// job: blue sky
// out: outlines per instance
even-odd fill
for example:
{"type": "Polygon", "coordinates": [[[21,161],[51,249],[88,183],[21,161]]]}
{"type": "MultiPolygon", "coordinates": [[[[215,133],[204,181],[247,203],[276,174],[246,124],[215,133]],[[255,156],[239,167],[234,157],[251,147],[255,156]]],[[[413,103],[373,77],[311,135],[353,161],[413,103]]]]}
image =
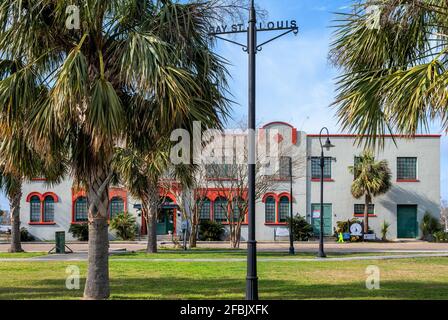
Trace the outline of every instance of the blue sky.
{"type": "MultiPolygon", "coordinates": [[[[301,130],[311,133],[318,133],[323,126],[327,126],[333,133],[341,132],[335,117],[335,111],[329,106],[333,102],[335,86],[335,78],[338,74],[328,61],[328,52],[332,30],[331,26],[334,12],[346,11],[352,1],[346,0],[256,0],[257,4],[268,11],[269,15],[266,21],[289,20],[294,19],[298,21],[300,32],[298,36],[289,35],[264,47],[263,51],[257,54],[258,63],[257,74],[257,122],[260,124],[275,120],[289,122],[301,130]]],[[[234,45],[221,42],[217,48],[218,52],[229,60],[233,64],[229,68],[232,78],[230,85],[236,101],[241,105],[234,105],[233,117],[237,121],[246,118],[247,112],[247,55],[234,45]]],[[[434,123],[430,133],[443,134],[441,150],[442,154],[442,195],[443,199],[448,200],[448,136],[442,133],[440,123],[434,123]]],[[[259,35],[259,41],[263,41],[267,35],[259,35]]],[[[237,40],[244,42],[244,35],[237,40]]]]}
{"type": "MultiPolygon", "coordinates": [[[[257,122],[261,124],[275,120],[289,122],[301,130],[311,133],[317,133],[323,126],[327,126],[334,134],[340,132],[334,110],[329,107],[333,100],[337,72],[329,63],[327,59],[329,44],[332,31],[331,27],[332,12],[345,11],[351,2],[347,0],[256,0],[257,4],[269,12],[268,21],[287,20],[297,20],[300,30],[299,36],[289,35],[266,46],[257,56],[258,61],[257,78],[257,122]]],[[[233,118],[237,121],[245,118],[247,114],[247,55],[239,48],[233,45],[222,42],[216,48],[217,52],[230,61],[229,71],[232,76],[230,83],[230,89],[239,105],[235,105],[233,111],[233,118]]],[[[448,139],[445,133],[442,142],[442,197],[448,201],[448,139]]],[[[0,195],[0,206],[4,209],[9,208],[6,199],[0,195]]],[[[439,124],[434,124],[431,133],[442,133],[439,124]]],[[[259,35],[259,41],[263,41],[268,35],[259,35]]],[[[245,41],[243,36],[239,41],[245,41]]]]}

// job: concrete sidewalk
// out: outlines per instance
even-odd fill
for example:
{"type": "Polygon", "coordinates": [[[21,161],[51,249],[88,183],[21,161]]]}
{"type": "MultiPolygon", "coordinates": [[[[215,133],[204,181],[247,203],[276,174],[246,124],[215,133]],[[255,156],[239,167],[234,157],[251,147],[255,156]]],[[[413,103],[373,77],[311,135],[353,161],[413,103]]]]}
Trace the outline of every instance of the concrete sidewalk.
{"type": "MultiPolygon", "coordinates": [[[[368,243],[348,243],[340,244],[333,242],[325,242],[325,250],[328,252],[339,252],[349,253],[376,252],[419,253],[438,253],[448,252],[448,243],[431,243],[420,241],[406,241],[408,242],[368,243]]],[[[147,247],[145,242],[110,242],[110,250],[119,250],[134,251],[143,250],[147,247]]],[[[289,247],[289,242],[259,242],[257,246],[259,251],[287,251],[289,247]]],[[[54,243],[36,243],[32,242],[22,244],[23,249],[28,252],[47,252],[54,247],[54,243]]],[[[222,250],[230,249],[229,242],[198,242],[198,248],[222,250]]],[[[295,242],[295,247],[298,252],[316,252],[318,248],[318,242],[295,242]]],[[[88,244],[79,242],[68,242],[67,245],[75,252],[88,252],[88,244]]],[[[0,243],[0,252],[7,252],[9,248],[9,243],[0,243]]],[[[172,248],[174,244],[161,242],[158,247],[172,248]]],[[[241,249],[246,249],[246,243],[241,243],[241,249]]]]}

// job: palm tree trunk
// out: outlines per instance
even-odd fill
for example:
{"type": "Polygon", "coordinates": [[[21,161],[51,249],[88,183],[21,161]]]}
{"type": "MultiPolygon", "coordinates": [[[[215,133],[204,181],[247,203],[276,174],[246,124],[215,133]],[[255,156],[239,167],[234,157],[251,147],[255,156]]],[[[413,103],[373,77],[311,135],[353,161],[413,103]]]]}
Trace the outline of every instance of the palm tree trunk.
{"type": "Polygon", "coordinates": [[[10,247],[9,251],[12,253],[23,252],[21,244],[20,221],[20,203],[22,195],[21,186],[21,182],[18,191],[8,197],[10,205],[11,213],[11,240],[10,247]]]}
{"type": "Polygon", "coordinates": [[[109,277],[109,249],[108,226],[108,206],[109,202],[108,193],[108,188],[110,177],[109,173],[99,169],[97,176],[92,178],[88,187],[89,215],[89,230],[88,253],[88,271],[84,295],[84,299],[91,300],[101,300],[106,299],[110,296],[109,277]]]}
{"type": "Polygon", "coordinates": [[[368,210],[371,200],[370,201],[371,197],[368,195],[366,195],[365,198],[364,216],[364,233],[367,234],[369,230],[369,217],[368,210]]]}
{"type": "Polygon", "coordinates": [[[154,181],[150,181],[148,184],[149,206],[148,211],[148,221],[147,226],[148,230],[147,253],[157,253],[157,217],[159,206],[160,198],[159,200],[158,184],[154,181]]]}
{"type": "Polygon", "coordinates": [[[198,222],[198,212],[199,212],[196,208],[193,213],[193,217],[191,219],[191,232],[189,236],[189,244],[190,248],[196,248],[197,246],[197,240],[198,222]]]}

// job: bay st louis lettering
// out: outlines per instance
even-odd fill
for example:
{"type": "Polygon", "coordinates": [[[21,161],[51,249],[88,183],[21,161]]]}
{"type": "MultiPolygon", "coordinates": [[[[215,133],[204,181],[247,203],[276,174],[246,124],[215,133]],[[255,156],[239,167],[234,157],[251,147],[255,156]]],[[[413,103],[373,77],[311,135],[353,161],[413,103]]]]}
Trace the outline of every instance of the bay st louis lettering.
{"type": "MultiPolygon", "coordinates": [[[[266,30],[280,30],[293,29],[297,28],[297,20],[282,20],[280,21],[272,21],[265,23],[257,23],[257,30],[261,31],[266,30]]],[[[209,34],[220,34],[233,33],[246,32],[249,25],[241,23],[242,24],[223,25],[215,26],[211,26],[209,30],[209,34]]]]}

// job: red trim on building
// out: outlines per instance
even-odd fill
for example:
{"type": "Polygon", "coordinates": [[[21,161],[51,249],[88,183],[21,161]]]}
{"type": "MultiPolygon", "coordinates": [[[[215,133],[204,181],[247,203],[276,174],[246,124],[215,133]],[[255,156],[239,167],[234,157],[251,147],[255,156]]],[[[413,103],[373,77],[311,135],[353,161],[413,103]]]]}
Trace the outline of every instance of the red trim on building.
{"type": "MultiPolygon", "coordinates": [[[[329,178],[327,178],[322,181],[326,182],[333,182],[336,180],[329,178]]],[[[319,178],[312,178],[311,181],[314,182],[319,182],[322,180],[319,178]]]]}
{"type": "Polygon", "coordinates": [[[111,188],[109,188],[109,201],[110,201],[114,198],[120,198],[123,200],[124,206],[124,212],[127,212],[127,190],[123,188],[119,188],[113,187],[111,188]]]}
{"type": "Polygon", "coordinates": [[[53,198],[54,202],[59,202],[59,198],[58,197],[55,193],[51,192],[47,192],[42,195],[42,200],[46,200],[44,199],[49,196],[53,198]]]}
{"type": "Polygon", "coordinates": [[[56,223],[54,222],[29,222],[28,225],[35,225],[33,226],[40,225],[56,225],[56,223]]]}
{"type": "Polygon", "coordinates": [[[262,127],[262,129],[266,129],[268,127],[275,125],[284,125],[289,127],[293,129],[294,129],[293,125],[290,124],[286,122],[278,121],[273,121],[275,122],[271,122],[266,124],[262,127]]]}
{"type": "Polygon", "coordinates": [[[279,202],[282,197],[287,197],[290,202],[291,200],[291,194],[288,192],[283,192],[278,195],[279,202]]]}
{"type": "Polygon", "coordinates": [[[45,181],[48,179],[44,178],[32,178],[31,181],[36,182],[40,182],[45,181]]]}
{"type": "Polygon", "coordinates": [[[276,222],[265,222],[264,224],[267,226],[283,226],[288,224],[284,222],[280,222],[280,217],[279,206],[281,198],[286,197],[287,197],[289,202],[291,202],[291,194],[288,192],[283,192],[279,194],[277,194],[273,192],[269,192],[264,195],[262,199],[262,203],[266,203],[267,198],[272,197],[274,198],[275,202],[275,218],[276,222]]]}
{"type": "Polygon", "coordinates": [[[58,202],[59,200],[58,196],[55,193],[51,192],[47,192],[43,194],[41,194],[38,192],[33,192],[29,194],[28,195],[26,198],[26,202],[30,202],[31,198],[35,196],[39,197],[40,201],[43,202],[47,196],[48,196],[52,197],[55,202],[58,202]]]}
{"type": "Polygon", "coordinates": [[[270,192],[268,193],[267,193],[263,196],[262,201],[262,203],[266,203],[267,198],[272,197],[273,197],[276,203],[278,201],[278,197],[276,193],[270,192]]]}
{"type": "Polygon", "coordinates": [[[287,126],[291,128],[291,141],[293,145],[297,144],[298,138],[298,130],[292,125],[286,122],[278,121],[274,121],[276,122],[271,122],[267,124],[264,125],[259,131],[260,138],[263,137],[264,139],[265,135],[265,130],[269,127],[274,125],[278,125],[287,126]]]}
{"type": "Polygon", "coordinates": [[[293,128],[292,131],[292,141],[293,145],[297,144],[298,138],[298,130],[295,128],[293,128]]]}
{"type": "MultiPolygon", "coordinates": [[[[127,212],[128,207],[127,190],[123,188],[122,188],[113,187],[109,188],[109,201],[116,197],[121,198],[123,201],[124,207],[124,211],[127,212]]],[[[86,197],[87,199],[87,194],[85,190],[82,188],[72,188],[72,211],[71,224],[81,224],[86,222],[79,222],[75,221],[75,203],[77,199],[81,197],[86,197]]]]}
{"type": "Polygon", "coordinates": [[[38,192],[32,192],[26,196],[26,202],[30,202],[32,197],[36,196],[39,198],[40,204],[40,221],[38,222],[31,222],[31,221],[27,224],[32,225],[54,225],[55,223],[54,221],[48,222],[44,222],[44,202],[47,196],[48,197],[52,197],[56,204],[59,200],[58,196],[55,193],[51,192],[47,192],[43,194],[41,194],[38,192]]]}
{"type": "Polygon", "coordinates": [[[28,195],[26,198],[26,202],[30,202],[32,197],[37,196],[41,201],[42,197],[41,194],[37,192],[33,192],[29,194],[28,195]]]}

